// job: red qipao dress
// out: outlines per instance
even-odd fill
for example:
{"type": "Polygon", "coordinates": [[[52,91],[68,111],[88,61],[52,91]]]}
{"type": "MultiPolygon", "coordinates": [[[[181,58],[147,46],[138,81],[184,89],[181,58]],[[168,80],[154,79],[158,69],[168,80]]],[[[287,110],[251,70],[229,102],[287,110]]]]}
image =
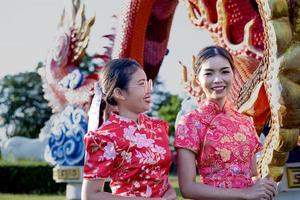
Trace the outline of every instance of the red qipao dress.
{"type": "Polygon", "coordinates": [[[115,114],[111,114],[109,119],[95,132],[89,132],[85,137],[86,152],[85,156],[84,173],[84,178],[89,179],[101,179],[111,177],[111,182],[110,184],[113,194],[123,196],[161,197],[165,193],[169,186],[168,178],[169,170],[171,163],[171,153],[169,148],[168,135],[168,126],[166,122],[150,118],[141,113],[138,118],[138,124],[134,121],[115,114]]]}
{"type": "Polygon", "coordinates": [[[201,176],[203,184],[206,184],[217,187],[228,188],[242,188],[252,186],[253,182],[251,178],[252,174],[252,160],[255,153],[261,150],[262,146],[256,133],[255,128],[250,118],[236,111],[231,107],[226,105],[221,109],[215,102],[207,100],[203,103],[198,108],[183,116],[177,125],[174,145],[177,149],[182,148],[190,150],[194,152],[196,156],[196,160],[198,171],[201,176]]]}

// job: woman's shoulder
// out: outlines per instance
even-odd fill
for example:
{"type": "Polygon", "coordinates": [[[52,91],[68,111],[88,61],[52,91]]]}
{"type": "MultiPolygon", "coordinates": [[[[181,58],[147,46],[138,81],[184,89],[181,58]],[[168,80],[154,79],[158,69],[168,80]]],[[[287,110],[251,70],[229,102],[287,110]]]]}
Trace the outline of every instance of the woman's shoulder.
{"type": "Polygon", "coordinates": [[[183,115],[182,114],[182,118],[186,119],[197,118],[202,118],[200,117],[204,114],[201,110],[197,109],[194,109],[190,111],[183,115]]]}
{"type": "Polygon", "coordinates": [[[97,130],[97,131],[102,132],[116,131],[117,130],[122,128],[120,124],[118,123],[116,123],[108,120],[104,122],[97,130]]]}
{"type": "Polygon", "coordinates": [[[107,137],[111,138],[115,136],[120,131],[117,131],[121,129],[121,128],[119,124],[113,123],[110,121],[105,121],[99,128],[93,131],[89,131],[85,136],[86,138],[89,137],[107,137]]]}
{"type": "Polygon", "coordinates": [[[147,122],[145,123],[150,123],[151,125],[155,125],[155,127],[161,127],[168,128],[169,126],[167,121],[165,120],[152,117],[147,116],[146,114],[142,114],[144,119],[144,123],[147,122]]]}
{"type": "Polygon", "coordinates": [[[205,113],[198,109],[195,109],[183,115],[179,118],[178,124],[197,124],[201,123],[206,124],[208,120],[207,115],[206,117],[205,113]]]}
{"type": "Polygon", "coordinates": [[[252,117],[240,112],[239,111],[235,109],[231,109],[231,115],[233,115],[235,117],[240,119],[241,120],[248,122],[252,124],[253,123],[253,119],[252,117]]]}

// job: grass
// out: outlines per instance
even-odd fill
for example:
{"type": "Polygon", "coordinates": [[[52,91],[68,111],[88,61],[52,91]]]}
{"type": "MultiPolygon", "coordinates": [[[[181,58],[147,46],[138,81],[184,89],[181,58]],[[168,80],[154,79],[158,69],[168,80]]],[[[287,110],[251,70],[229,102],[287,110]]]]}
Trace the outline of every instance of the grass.
{"type": "Polygon", "coordinates": [[[169,178],[174,189],[175,189],[179,200],[183,200],[183,198],[180,192],[178,182],[178,177],[176,176],[170,176],[169,178]]]}
{"type": "Polygon", "coordinates": [[[24,160],[0,160],[0,166],[47,166],[50,165],[46,162],[42,161],[40,161],[24,160]]]}
{"type": "Polygon", "coordinates": [[[28,194],[12,194],[0,193],[0,200],[64,200],[66,199],[65,195],[46,195],[28,194]]]}

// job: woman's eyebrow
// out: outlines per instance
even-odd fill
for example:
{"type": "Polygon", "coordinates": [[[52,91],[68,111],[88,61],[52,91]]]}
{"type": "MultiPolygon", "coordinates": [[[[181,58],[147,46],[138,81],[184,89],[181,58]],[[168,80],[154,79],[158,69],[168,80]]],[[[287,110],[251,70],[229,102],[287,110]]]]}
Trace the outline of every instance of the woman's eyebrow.
{"type": "Polygon", "coordinates": [[[138,83],[146,81],[145,80],[143,77],[142,79],[140,79],[136,82],[138,83]]]}
{"type": "Polygon", "coordinates": [[[206,71],[214,71],[214,70],[209,68],[207,69],[203,69],[206,71]]]}
{"type": "Polygon", "coordinates": [[[227,67],[222,67],[221,70],[229,69],[231,67],[225,66],[227,67]]]}

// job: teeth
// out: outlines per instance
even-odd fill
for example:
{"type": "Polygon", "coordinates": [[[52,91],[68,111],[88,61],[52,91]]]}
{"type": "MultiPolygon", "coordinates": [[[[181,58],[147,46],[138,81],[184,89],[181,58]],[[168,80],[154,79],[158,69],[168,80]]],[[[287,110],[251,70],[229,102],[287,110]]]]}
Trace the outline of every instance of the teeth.
{"type": "Polygon", "coordinates": [[[221,89],[226,88],[224,86],[222,87],[213,87],[213,89],[218,89],[223,88],[221,89]]]}
{"type": "Polygon", "coordinates": [[[214,87],[211,89],[216,90],[222,90],[226,88],[224,87],[214,87]]]}

